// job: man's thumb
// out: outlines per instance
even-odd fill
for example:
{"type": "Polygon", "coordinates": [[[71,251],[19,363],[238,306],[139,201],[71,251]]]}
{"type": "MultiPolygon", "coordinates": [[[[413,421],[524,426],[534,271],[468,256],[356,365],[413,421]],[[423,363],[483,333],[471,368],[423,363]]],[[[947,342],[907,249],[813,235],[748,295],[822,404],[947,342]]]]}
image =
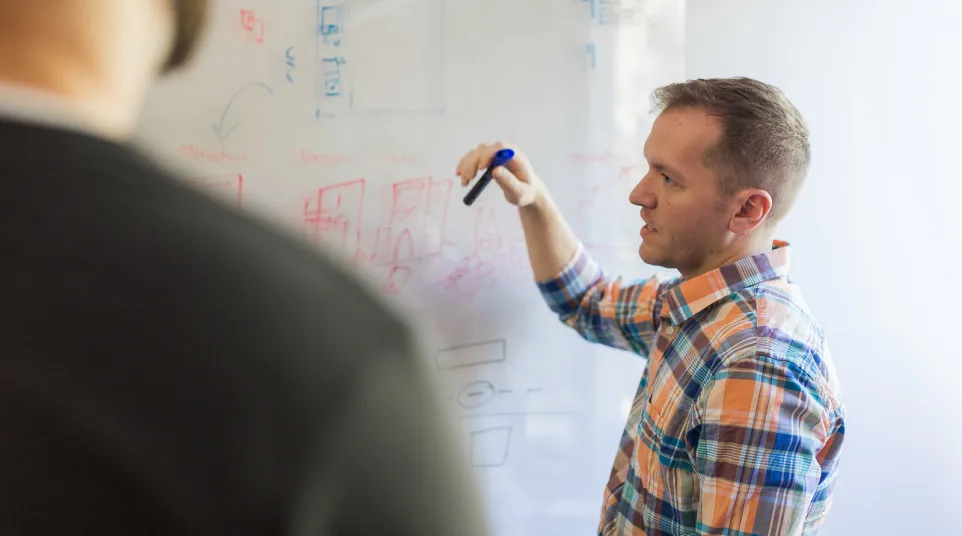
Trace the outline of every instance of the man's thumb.
{"type": "Polygon", "coordinates": [[[526,185],[521,181],[510,171],[505,167],[497,167],[493,173],[494,179],[509,198],[518,199],[522,194],[526,185]]]}

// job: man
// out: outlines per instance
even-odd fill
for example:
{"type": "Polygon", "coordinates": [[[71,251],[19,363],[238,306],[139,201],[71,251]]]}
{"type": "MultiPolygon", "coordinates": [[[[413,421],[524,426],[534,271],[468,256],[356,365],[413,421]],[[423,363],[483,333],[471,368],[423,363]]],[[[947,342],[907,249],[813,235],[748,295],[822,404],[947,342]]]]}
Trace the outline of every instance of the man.
{"type": "Polygon", "coordinates": [[[335,263],[262,225],[186,188],[126,145],[151,79],[184,65],[198,41],[207,7],[203,0],[0,0],[0,162],[3,192],[0,214],[4,319],[0,326],[0,534],[23,536],[60,534],[175,535],[484,535],[484,520],[467,462],[460,466],[434,396],[419,364],[410,331],[335,263]]]}
{"type": "MultiPolygon", "coordinates": [[[[565,222],[528,160],[521,154],[494,174],[507,200],[519,207],[531,264],[546,301],[561,319],[588,340],[634,352],[648,359],[605,491],[599,535],[669,534],[772,535],[816,533],[829,508],[844,431],[844,418],[830,356],[822,333],[795,286],[787,280],[790,246],[774,239],[778,222],[788,213],[809,167],[808,132],[801,115],[776,88],[747,78],[688,81],[659,88],[654,95],[658,114],[643,150],[650,168],[629,196],[630,203],[641,207],[640,258],[647,263],[679,270],[680,279],[656,277],[630,284],[608,276],[596,265],[565,222]]],[[[465,155],[457,166],[465,186],[503,145],[481,146],[465,155]]]]}

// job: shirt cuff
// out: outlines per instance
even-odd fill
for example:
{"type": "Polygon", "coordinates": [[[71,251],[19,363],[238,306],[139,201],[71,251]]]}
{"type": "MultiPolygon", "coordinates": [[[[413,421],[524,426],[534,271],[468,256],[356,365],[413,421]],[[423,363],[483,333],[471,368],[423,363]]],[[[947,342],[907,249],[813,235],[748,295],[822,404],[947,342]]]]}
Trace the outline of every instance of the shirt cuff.
{"type": "Polygon", "coordinates": [[[575,313],[586,293],[597,284],[604,275],[603,271],[580,242],[574,256],[554,278],[537,282],[538,287],[551,310],[564,317],[575,313]]]}

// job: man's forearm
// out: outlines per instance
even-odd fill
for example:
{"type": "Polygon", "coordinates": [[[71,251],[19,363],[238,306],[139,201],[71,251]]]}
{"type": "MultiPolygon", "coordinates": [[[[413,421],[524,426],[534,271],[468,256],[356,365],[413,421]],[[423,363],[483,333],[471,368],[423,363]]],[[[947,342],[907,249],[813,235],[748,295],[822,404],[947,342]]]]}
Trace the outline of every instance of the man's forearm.
{"type": "Polygon", "coordinates": [[[520,216],[524,232],[530,262],[537,281],[543,281],[556,276],[574,256],[577,251],[579,241],[549,195],[545,192],[538,196],[538,200],[519,209],[520,216]]]}

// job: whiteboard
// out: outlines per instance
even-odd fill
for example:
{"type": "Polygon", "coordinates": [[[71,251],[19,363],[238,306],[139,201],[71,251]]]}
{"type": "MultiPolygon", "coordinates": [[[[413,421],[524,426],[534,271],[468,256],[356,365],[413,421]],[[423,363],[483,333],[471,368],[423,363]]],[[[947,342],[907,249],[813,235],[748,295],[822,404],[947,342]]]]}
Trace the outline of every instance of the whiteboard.
{"type": "Polygon", "coordinates": [[[464,445],[484,491],[496,535],[584,535],[596,530],[603,492],[632,397],[644,365],[639,357],[586,343],[550,313],[534,286],[516,210],[492,186],[469,208],[453,172],[461,155],[481,142],[503,140],[516,144],[529,156],[583,242],[610,272],[636,277],[654,273],[637,258],[639,215],[626,199],[629,191],[646,170],[641,150],[651,123],[649,94],[654,87],[684,77],[684,3],[674,0],[224,0],[216,2],[212,28],[191,68],[152,87],[137,140],[203,192],[265,219],[308,243],[332,249],[390,302],[409,314],[426,339],[426,358],[446,391],[446,402],[462,424],[464,445]]]}

